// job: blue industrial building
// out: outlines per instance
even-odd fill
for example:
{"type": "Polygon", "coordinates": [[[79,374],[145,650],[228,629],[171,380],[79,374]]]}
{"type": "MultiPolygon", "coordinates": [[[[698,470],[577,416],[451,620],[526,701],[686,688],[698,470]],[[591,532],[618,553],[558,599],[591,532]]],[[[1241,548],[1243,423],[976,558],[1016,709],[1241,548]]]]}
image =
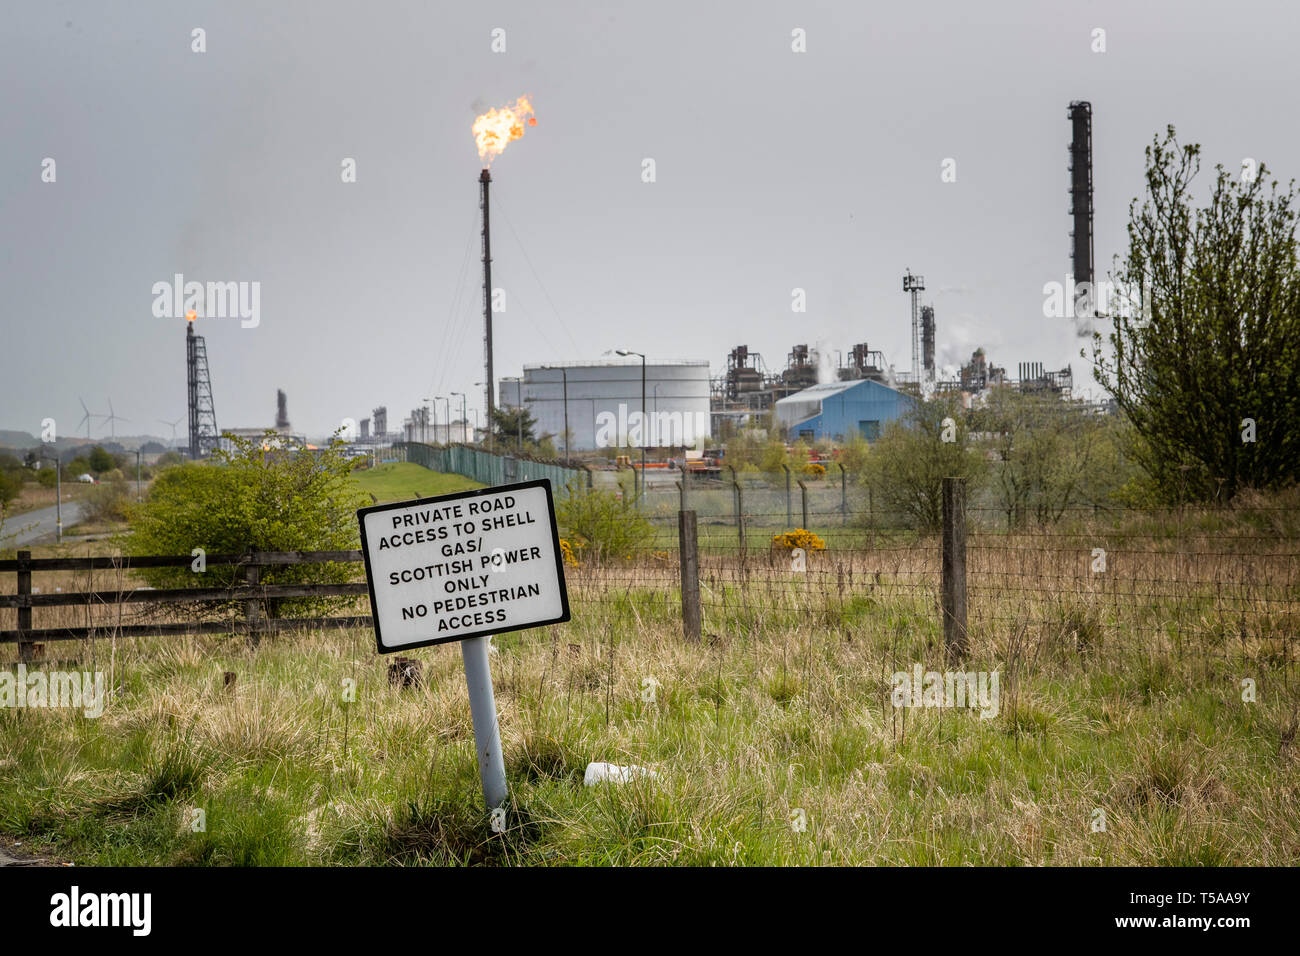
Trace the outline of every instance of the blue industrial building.
{"type": "Polygon", "coordinates": [[[869,441],[878,438],[886,423],[904,415],[913,399],[900,391],[875,381],[863,379],[816,385],[779,400],[775,406],[777,420],[786,427],[791,440],[822,440],[845,441],[855,432],[869,441]]]}

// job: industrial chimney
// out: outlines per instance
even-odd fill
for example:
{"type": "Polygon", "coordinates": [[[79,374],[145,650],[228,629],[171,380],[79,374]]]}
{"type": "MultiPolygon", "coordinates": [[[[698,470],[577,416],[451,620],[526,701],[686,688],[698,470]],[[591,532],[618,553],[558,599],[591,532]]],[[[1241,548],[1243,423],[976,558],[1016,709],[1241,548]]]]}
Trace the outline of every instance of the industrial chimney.
{"type": "Polygon", "coordinates": [[[276,430],[281,433],[288,433],[290,430],[290,424],[287,414],[287,400],[286,393],[282,390],[277,390],[277,409],[275,425],[276,430]]]}
{"type": "Polygon", "coordinates": [[[1093,184],[1091,122],[1091,104],[1086,101],[1072,101],[1068,113],[1072,130],[1072,140],[1069,145],[1071,186],[1072,244],[1071,251],[1075,289],[1075,317],[1093,317],[1094,310],[1093,184]]]}
{"type": "Polygon", "coordinates": [[[923,369],[926,375],[927,380],[934,381],[935,360],[935,326],[934,309],[932,305],[926,305],[921,308],[923,369]]]}

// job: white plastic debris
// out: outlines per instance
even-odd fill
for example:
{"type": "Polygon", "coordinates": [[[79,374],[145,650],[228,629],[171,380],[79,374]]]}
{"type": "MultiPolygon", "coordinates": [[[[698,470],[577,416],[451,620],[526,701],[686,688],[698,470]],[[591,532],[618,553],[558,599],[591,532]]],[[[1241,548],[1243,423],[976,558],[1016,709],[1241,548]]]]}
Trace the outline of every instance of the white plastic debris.
{"type": "Polygon", "coordinates": [[[625,783],[639,777],[657,778],[658,774],[653,769],[637,766],[623,766],[602,762],[590,762],[587,767],[584,776],[584,785],[591,786],[604,782],[625,783]]]}

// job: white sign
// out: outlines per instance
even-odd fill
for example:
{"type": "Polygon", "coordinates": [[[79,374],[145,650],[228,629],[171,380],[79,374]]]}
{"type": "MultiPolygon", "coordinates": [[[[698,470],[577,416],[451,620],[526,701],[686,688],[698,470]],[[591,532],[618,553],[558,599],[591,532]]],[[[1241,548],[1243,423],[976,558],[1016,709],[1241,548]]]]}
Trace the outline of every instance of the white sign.
{"type": "Polygon", "coordinates": [[[549,480],[534,481],[361,509],[358,515],[378,651],[384,653],[566,621],[570,616],[549,480]]]}

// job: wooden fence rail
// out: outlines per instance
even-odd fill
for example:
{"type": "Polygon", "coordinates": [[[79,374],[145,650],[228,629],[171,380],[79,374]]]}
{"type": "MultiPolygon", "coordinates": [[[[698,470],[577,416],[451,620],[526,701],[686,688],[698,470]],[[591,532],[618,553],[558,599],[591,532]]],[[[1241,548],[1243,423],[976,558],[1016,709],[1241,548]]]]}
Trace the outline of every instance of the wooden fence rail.
{"type": "Polygon", "coordinates": [[[303,618],[267,618],[262,612],[262,602],[270,599],[357,596],[368,594],[366,582],[270,585],[259,584],[262,568],[312,564],[361,562],[360,550],[324,551],[255,552],[204,555],[205,565],[244,568],[243,583],[224,587],[158,589],[146,587],[33,594],[32,574],[53,571],[131,570],[146,568],[189,568],[196,559],[190,556],[126,556],[71,558],[32,558],[29,551],[18,551],[16,559],[0,560],[0,573],[17,573],[17,594],[0,594],[0,608],[17,608],[17,628],[0,630],[0,643],[18,643],[20,661],[33,661],[43,641],[80,640],[92,637],[222,633],[244,633],[254,645],[261,634],[301,628],[371,626],[371,616],[303,618]],[[41,628],[32,626],[32,609],[38,607],[184,603],[243,602],[243,620],[207,621],[41,628]]]}
{"type": "MultiPolygon", "coordinates": [[[[0,594],[0,609],[17,608],[17,628],[0,631],[0,643],[18,643],[20,661],[33,660],[41,648],[39,641],[81,640],[93,637],[223,633],[243,633],[254,646],[263,633],[302,628],[373,626],[371,616],[303,618],[266,617],[263,603],[283,598],[358,597],[369,594],[366,582],[276,585],[260,583],[262,568],[310,564],[362,562],[360,550],[259,552],[204,555],[206,565],[243,568],[242,583],[222,587],[157,589],[146,587],[33,594],[32,574],[51,571],[134,570],[148,568],[186,568],[194,562],[191,556],[51,558],[32,559],[30,551],[18,551],[16,559],[0,560],[0,572],[17,574],[17,594],[0,594]],[[192,603],[243,603],[243,614],[226,620],[41,628],[32,626],[32,610],[38,607],[83,606],[111,607],[126,604],[192,603]]],[[[943,482],[943,524],[940,554],[940,602],[946,652],[951,661],[960,661],[967,653],[966,541],[965,480],[946,477],[943,482]]],[[[696,512],[684,509],[679,514],[679,546],[683,629],[687,640],[700,640],[702,629],[696,512]]],[[[742,568],[745,563],[745,526],[741,485],[733,481],[742,568]]],[[[806,485],[800,481],[807,527],[806,485]]]]}

